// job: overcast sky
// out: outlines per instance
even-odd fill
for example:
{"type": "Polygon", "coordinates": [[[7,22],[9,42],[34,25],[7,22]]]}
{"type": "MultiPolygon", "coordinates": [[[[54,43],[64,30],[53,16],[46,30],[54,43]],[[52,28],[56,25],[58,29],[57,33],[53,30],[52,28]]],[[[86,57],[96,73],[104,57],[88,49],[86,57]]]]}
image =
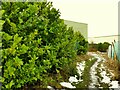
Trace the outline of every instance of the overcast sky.
{"type": "Polygon", "coordinates": [[[113,35],[117,35],[118,33],[118,1],[120,1],[120,0],[49,0],[47,1],[51,1],[53,2],[53,6],[58,9],[59,9],[61,13],[61,17],[62,19],[74,21],[83,23],[87,23],[88,25],[88,37],[102,36],[113,35]]]}

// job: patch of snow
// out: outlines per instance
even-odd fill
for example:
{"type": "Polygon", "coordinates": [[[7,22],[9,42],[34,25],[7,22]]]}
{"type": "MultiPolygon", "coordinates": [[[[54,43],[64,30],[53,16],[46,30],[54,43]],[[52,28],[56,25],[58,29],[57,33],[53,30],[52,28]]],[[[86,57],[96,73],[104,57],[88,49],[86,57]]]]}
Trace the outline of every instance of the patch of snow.
{"type": "Polygon", "coordinates": [[[77,67],[77,71],[79,75],[80,76],[79,81],[83,81],[81,77],[85,67],[85,61],[81,61],[83,62],[77,63],[76,69],[77,67]]]}
{"type": "Polygon", "coordinates": [[[83,71],[85,66],[85,61],[83,61],[79,64],[78,64],[81,71],[83,71]]]}
{"type": "Polygon", "coordinates": [[[46,87],[51,90],[55,90],[53,87],[49,86],[46,87]]]}
{"type": "MultiPolygon", "coordinates": [[[[113,90],[120,90],[120,84],[119,86],[118,81],[110,81],[111,79],[110,78],[115,75],[112,73],[113,72],[109,70],[109,74],[106,73],[106,69],[104,65],[102,63],[100,67],[101,68],[99,68],[101,72],[102,73],[100,73],[102,78],[104,78],[99,82],[105,83],[112,86],[108,87],[114,89],[112,88],[116,88],[113,90]]],[[[95,63],[91,68],[90,71],[91,79],[92,83],[90,84],[89,88],[95,88],[95,85],[98,85],[99,87],[98,80],[96,80],[100,77],[96,76],[96,72],[97,73],[95,69],[96,69],[100,61],[102,61],[104,64],[105,60],[102,56],[99,55],[99,56],[93,52],[91,53],[92,52],[87,53],[90,54],[90,55],[95,57],[97,59],[95,63]]],[[[98,88],[102,88],[104,87],[100,87],[98,88]]]]}
{"type": "Polygon", "coordinates": [[[88,60],[91,61],[93,59],[91,58],[88,60]]]}
{"type": "Polygon", "coordinates": [[[80,75],[81,77],[82,71],[84,71],[85,65],[85,61],[80,62],[82,63],[77,63],[77,68],[78,72],[80,75]]]}
{"type": "Polygon", "coordinates": [[[84,72],[85,65],[85,61],[81,61],[83,62],[77,63],[76,69],[77,67],[77,71],[78,73],[80,78],[79,79],[78,81],[77,76],[78,75],[72,76],[70,76],[69,81],[70,82],[63,82],[59,83],[64,87],[71,88],[76,88],[74,85],[73,87],[71,83],[75,82],[77,84],[79,82],[83,81],[81,77],[82,75],[83,70],[84,72]]]}
{"type": "Polygon", "coordinates": [[[74,76],[70,76],[69,81],[71,83],[76,82],[76,83],[80,80],[77,80],[76,76],[77,78],[76,74],[74,78],[74,76]]]}
{"type": "MultiPolygon", "coordinates": [[[[103,70],[106,70],[104,65],[102,63],[101,66],[101,70],[100,68],[101,72],[102,73],[100,73],[103,78],[101,82],[104,83],[108,83],[106,84],[113,85],[108,88],[119,88],[119,86],[118,81],[110,81],[112,80],[110,78],[115,75],[109,70],[109,74],[105,73],[107,72],[103,70]],[[108,76],[109,75],[111,76],[108,76]]],[[[104,61],[102,62],[105,62],[105,59],[104,58],[100,58],[104,61]]]]}
{"type": "Polygon", "coordinates": [[[74,86],[72,86],[72,84],[68,82],[63,82],[59,83],[64,87],[71,88],[77,88],[74,86]]]}
{"type": "Polygon", "coordinates": [[[103,87],[98,87],[101,89],[103,89],[103,87]]]}
{"type": "Polygon", "coordinates": [[[93,66],[91,67],[90,72],[91,79],[92,83],[90,84],[89,88],[95,88],[95,85],[98,84],[99,85],[97,78],[98,80],[98,76],[96,76],[97,72],[96,73],[96,69],[99,63],[102,59],[96,54],[90,54],[93,56],[96,58],[97,58],[97,59],[93,66]]]}
{"type": "Polygon", "coordinates": [[[110,79],[111,81],[110,76],[107,76],[111,74],[107,74],[106,71],[102,71],[106,69],[105,68],[103,64],[101,64],[101,70],[100,68],[101,72],[100,75],[101,73],[101,77],[103,77],[102,81],[100,82],[104,83],[108,83],[108,84],[111,82],[110,79]]]}
{"type": "Polygon", "coordinates": [[[110,79],[107,75],[106,77],[106,71],[103,71],[100,73],[103,78],[101,82],[108,83],[110,83],[110,79]]]}
{"type": "Polygon", "coordinates": [[[101,67],[104,68],[104,66],[105,65],[101,64],[101,67]]]}
{"type": "Polygon", "coordinates": [[[110,83],[110,78],[108,76],[104,76],[101,82],[106,83],[110,83]]]}
{"type": "Polygon", "coordinates": [[[113,81],[110,83],[112,86],[108,88],[118,88],[118,85],[119,87],[118,81],[113,81]]]}

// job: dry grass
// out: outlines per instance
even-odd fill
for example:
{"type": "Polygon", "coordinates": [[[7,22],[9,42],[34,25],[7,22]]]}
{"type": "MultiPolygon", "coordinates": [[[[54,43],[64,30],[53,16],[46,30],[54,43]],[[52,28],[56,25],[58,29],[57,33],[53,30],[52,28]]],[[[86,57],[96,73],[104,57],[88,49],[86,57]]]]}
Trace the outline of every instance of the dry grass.
{"type": "Polygon", "coordinates": [[[104,64],[105,64],[106,68],[108,68],[108,71],[109,69],[112,74],[113,80],[119,80],[120,82],[120,62],[117,60],[113,60],[107,56],[107,52],[103,52],[105,53],[97,51],[96,54],[98,54],[104,58],[106,60],[104,64]]]}
{"type": "Polygon", "coordinates": [[[120,76],[120,64],[118,60],[113,60],[107,56],[107,53],[105,53],[101,55],[106,59],[106,60],[104,64],[105,64],[105,65],[110,71],[111,72],[113,73],[113,77],[114,81],[115,79],[119,80],[120,76]]]}
{"type": "Polygon", "coordinates": [[[86,54],[84,55],[78,55],[76,58],[77,62],[84,61],[88,60],[94,56],[91,56],[86,54]]]}

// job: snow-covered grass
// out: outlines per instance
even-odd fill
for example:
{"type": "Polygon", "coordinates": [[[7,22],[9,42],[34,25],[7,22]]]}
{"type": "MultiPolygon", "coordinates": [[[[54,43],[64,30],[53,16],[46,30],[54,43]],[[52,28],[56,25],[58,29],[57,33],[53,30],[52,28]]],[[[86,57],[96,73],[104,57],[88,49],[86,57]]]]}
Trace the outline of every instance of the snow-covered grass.
{"type": "Polygon", "coordinates": [[[47,86],[48,89],[53,90],[54,90],[54,88],[50,86],[47,86]]]}
{"type": "MultiPolygon", "coordinates": [[[[106,71],[100,71],[102,72],[100,73],[103,78],[101,82],[104,83],[108,84],[109,86],[109,88],[119,88],[120,86],[118,83],[118,81],[114,81],[114,79],[112,82],[111,77],[113,73],[111,73],[107,74],[106,71]],[[108,76],[109,75],[111,76],[108,76]]],[[[103,68],[105,70],[105,68],[102,64],[101,68],[103,68]]]]}
{"type": "Polygon", "coordinates": [[[91,83],[90,76],[90,72],[89,74],[90,68],[95,62],[96,60],[97,59],[93,58],[88,60],[85,62],[85,67],[83,72],[82,73],[82,80],[84,80],[80,82],[76,85],[77,87],[78,88],[88,88],[89,84],[91,83]]]}
{"type": "Polygon", "coordinates": [[[103,65],[104,64],[100,64],[103,63],[105,59],[100,56],[101,55],[96,54],[92,54],[96,59],[97,57],[97,60],[95,64],[91,67],[91,72],[90,70],[91,76],[91,78],[92,82],[89,87],[92,88],[99,87],[100,88],[104,88],[108,87],[108,83],[110,83],[110,78],[107,76],[105,75],[107,74],[103,65]]]}
{"type": "Polygon", "coordinates": [[[109,86],[109,88],[120,88],[120,84],[119,86],[118,81],[113,80],[112,82],[112,78],[111,80],[112,76],[114,76],[114,75],[107,67],[107,71],[106,68],[103,64],[101,64],[101,68],[104,69],[100,71],[102,72],[100,73],[103,78],[101,82],[104,83],[108,84],[109,86]],[[108,69],[108,74],[107,72],[108,69]],[[104,70],[104,71],[103,72],[103,70],[104,70]]]}
{"type": "Polygon", "coordinates": [[[101,71],[101,73],[100,73],[103,78],[101,82],[104,83],[110,83],[110,79],[111,80],[109,76],[108,78],[106,71],[101,71]]]}
{"type": "Polygon", "coordinates": [[[81,77],[85,67],[85,61],[81,61],[83,62],[77,63],[76,69],[77,67],[77,71],[78,73],[80,78],[79,79],[79,80],[83,79],[81,77]]]}
{"type": "MultiPolygon", "coordinates": [[[[105,63],[104,65],[106,59],[102,57],[103,56],[95,53],[90,53],[89,51],[88,55],[94,56],[88,60],[82,61],[79,63],[77,63],[77,66],[76,66],[78,74],[79,74],[79,79],[76,73],[76,75],[72,75],[69,77],[69,81],[64,82],[60,82],[60,85],[66,88],[73,88],[71,89],[78,88],[102,88],[100,89],[104,88],[102,89],[107,88],[120,88],[120,85],[117,83],[119,82],[114,80],[114,81],[111,80],[113,73],[112,74],[108,68],[106,68],[105,63]]],[[[49,86],[48,86],[49,89],[53,88],[49,86]]]]}
{"type": "Polygon", "coordinates": [[[99,77],[95,75],[97,74],[96,69],[98,65],[101,61],[100,57],[98,57],[98,55],[94,53],[88,53],[93,56],[97,59],[93,66],[92,66],[90,70],[91,82],[89,86],[89,88],[95,88],[95,85],[98,85],[99,83],[97,78],[99,77]]]}
{"type": "Polygon", "coordinates": [[[63,82],[59,83],[64,87],[71,88],[77,88],[71,84],[74,83],[79,84],[77,83],[83,81],[81,77],[85,67],[85,61],[81,61],[83,62],[77,63],[76,69],[77,67],[77,71],[79,75],[79,79],[77,79],[77,75],[73,76],[70,76],[69,81],[70,82],[63,82]]]}
{"type": "Polygon", "coordinates": [[[76,74],[74,78],[74,76],[70,76],[69,81],[71,83],[75,82],[76,83],[80,80],[77,79],[77,75],[76,74]]]}
{"type": "Polygon", "coordinates": [[[77,88],[74,86],[69,82],[62,82],[60,83],[63,87],[72,88],[77,88]]]}
{"type": "Polygon", "coordinates": [[[118,83],[118,81],[111,81],[111,76],[112,78],[111,73],[109,70],[107,73],[107,68],[102,64],[106,61],[105,60],[101,55],[98,55],[94,53],[89,53],[92,55],[96,58],[97,58],[97,59],[96,63],[92,66],[90,71],[91,75],[91,78],[92,82],[89,87],[91,88],[95,88],[97,84],[97,87],[102,88],[116,88],[120,87],[118,83]]]}
{"type": "Polygon", "coordinates": [[[113,85],[108,88],[119,88],[119,90],[120,90],[120,84],[119,86],[118,81],[113,81],[109,84],[113,85]]]}

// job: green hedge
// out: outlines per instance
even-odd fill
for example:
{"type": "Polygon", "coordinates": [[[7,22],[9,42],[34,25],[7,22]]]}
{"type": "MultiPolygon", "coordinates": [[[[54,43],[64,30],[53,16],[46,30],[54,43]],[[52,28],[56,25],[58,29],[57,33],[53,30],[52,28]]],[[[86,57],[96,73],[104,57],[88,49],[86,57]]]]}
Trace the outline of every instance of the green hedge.
{"type": "Polygon", "coordinates": [[[89,44],[89,51],[95,51],[106,52],[110,44],[107,42],[103,42],[105,43],[101,43],[95,44],[96,43],[89,44]]]}
{"type": "Polygon", "coordinates": [[[68,64],[73,61],[77,54],[86,53],[87,49],[87,41],[85,41],[84,37],[78,32],[75,33],[72,28],[67,29],[67,27],[64,23],[64,20],[60,19],[60,12],[53,7],[51,2],[3,2],[2,4],[2,8],[5,12],[2,15],[2,20],[4,20],[5,21],[2,27],[2,67],[2,87],[3,89],[8,88],[14,89],[15,88],[20,88],[26,84],[29,84],[34,82],[38,80],[42,81],[44,78],[43,79],[44,74],[51,73],[57,73],[57,70],[63,69],[64,65],[68,64]],[[76,46],[76,42],[79,42],[78,46],[76,46]]]}
{"type": "Polygon", "coordinates": [[[106,52],[110,44],[107,42],[103,42],[105,43],[98,43],[98,51],[105,52],[106,52]]]}

